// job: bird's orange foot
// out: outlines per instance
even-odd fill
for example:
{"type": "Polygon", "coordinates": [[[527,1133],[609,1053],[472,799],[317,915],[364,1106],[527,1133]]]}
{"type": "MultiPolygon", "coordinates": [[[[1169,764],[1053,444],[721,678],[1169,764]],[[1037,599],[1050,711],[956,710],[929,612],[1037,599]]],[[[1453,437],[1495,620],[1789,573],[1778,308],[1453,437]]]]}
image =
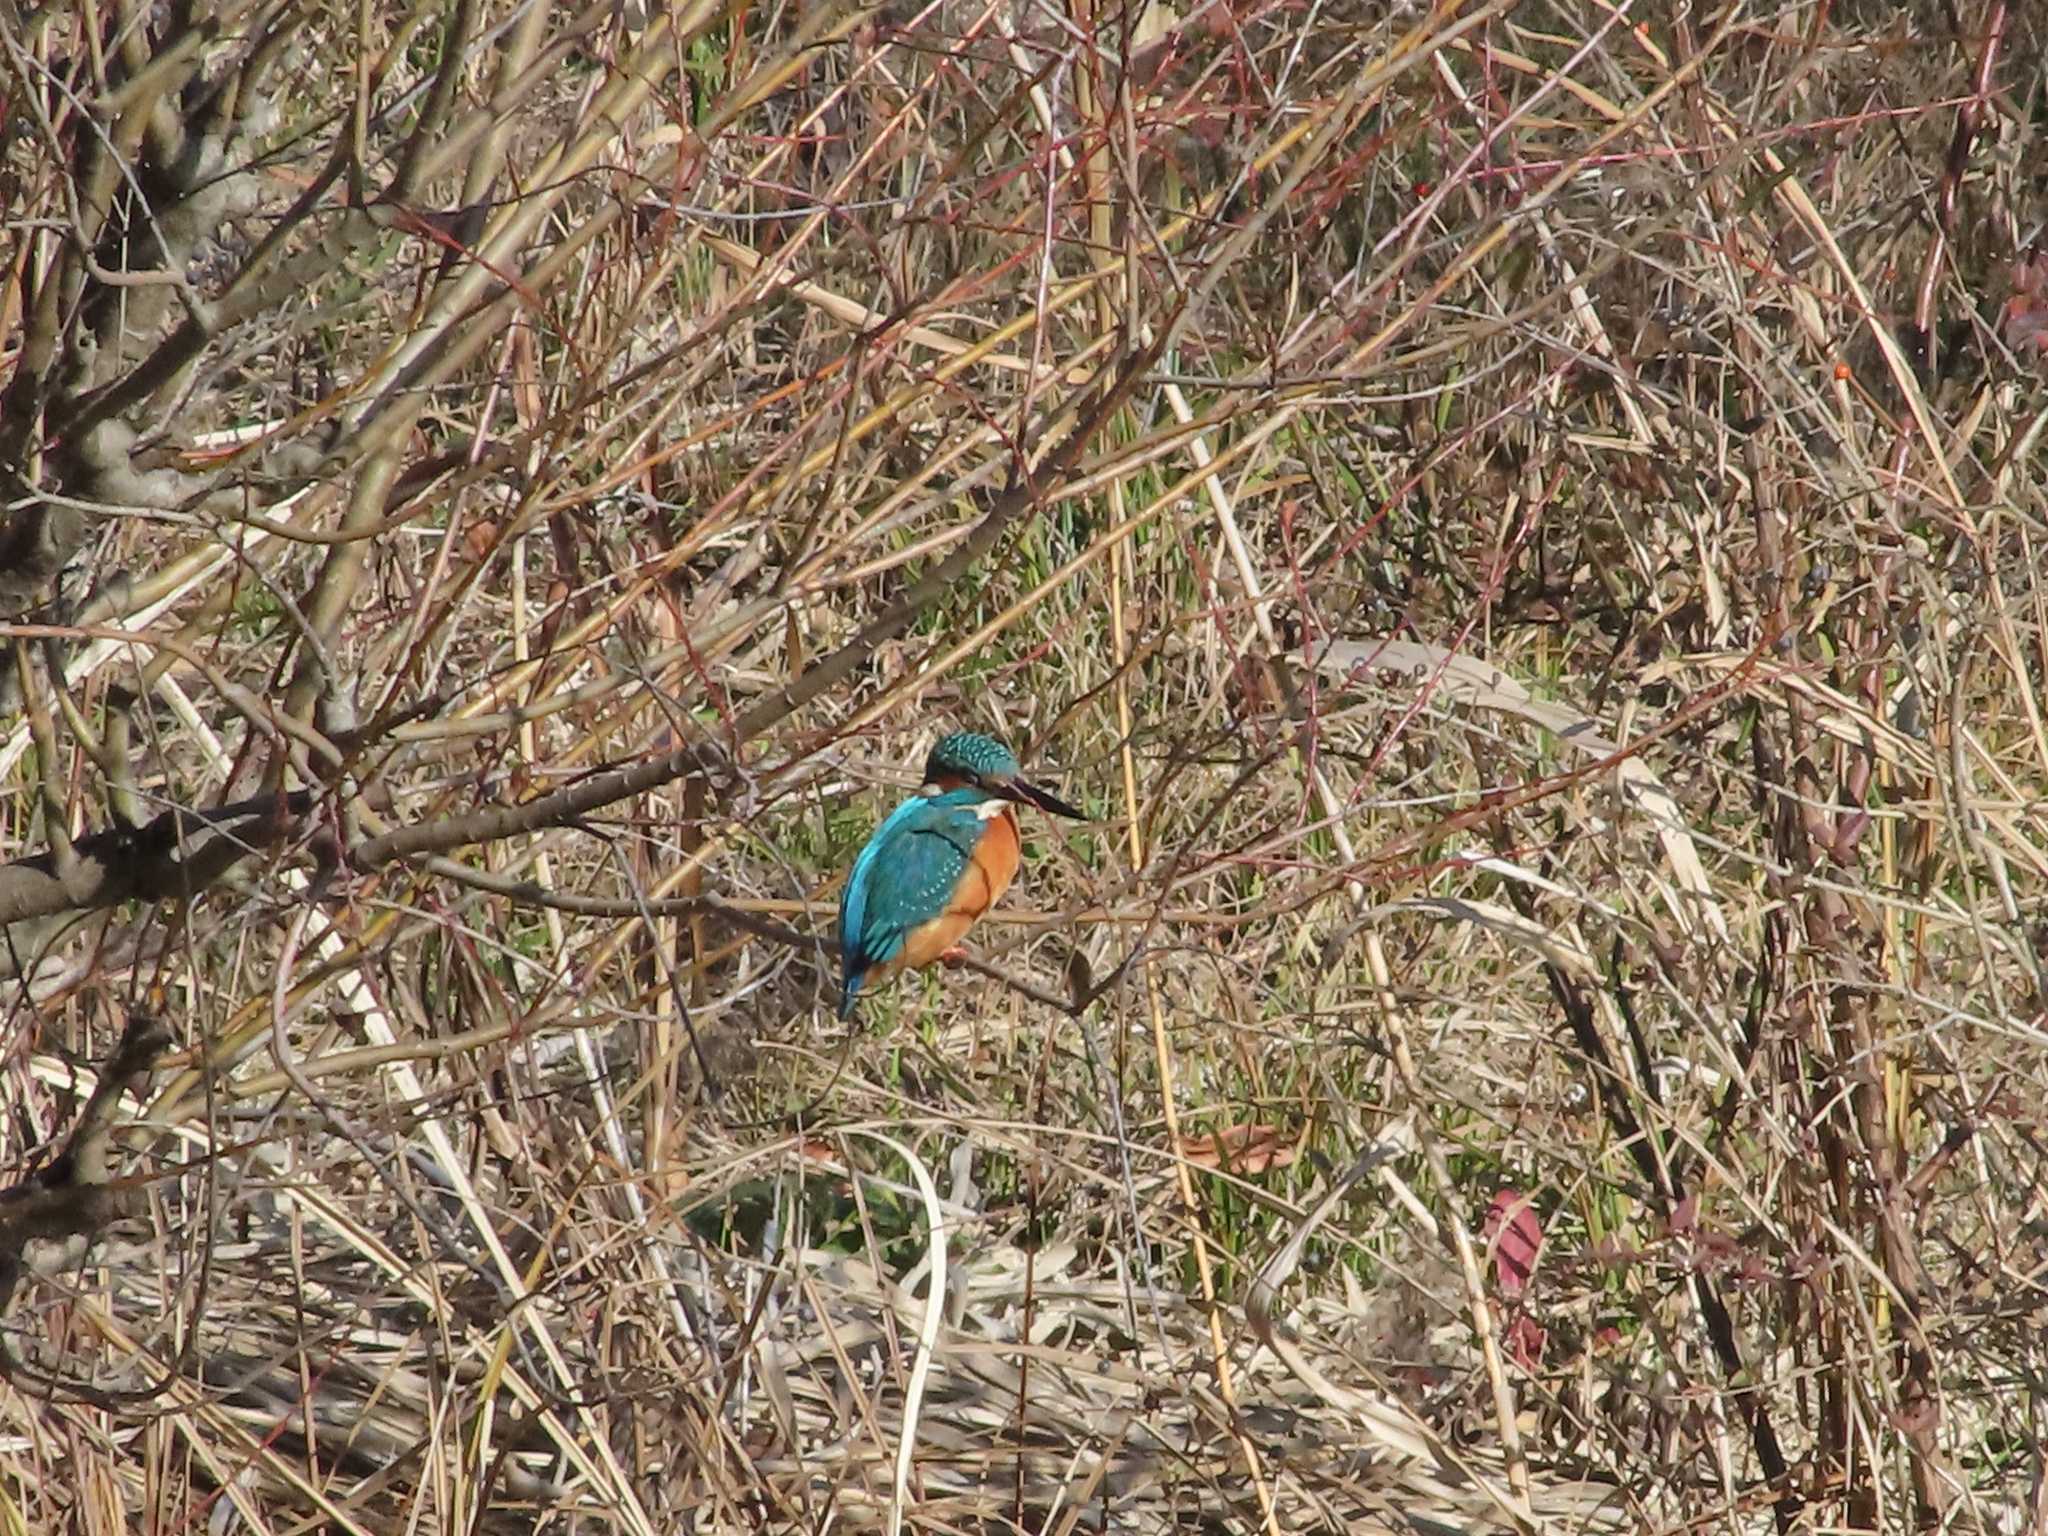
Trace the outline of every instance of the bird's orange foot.
{"type": "Polygon", "coordinates": [[[948,968],[957,970],[966,964],[969,956],[963,946],[955,945],[943,951],[938,958],[940,964],[948,968]]]}

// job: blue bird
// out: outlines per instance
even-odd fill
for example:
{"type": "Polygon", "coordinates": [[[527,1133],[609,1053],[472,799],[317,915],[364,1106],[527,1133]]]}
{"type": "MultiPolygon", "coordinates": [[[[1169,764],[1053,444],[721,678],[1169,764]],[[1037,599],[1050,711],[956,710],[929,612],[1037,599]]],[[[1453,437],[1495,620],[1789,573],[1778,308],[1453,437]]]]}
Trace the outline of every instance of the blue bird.
{"type": "Polygon", "coordinates": [[[883,820],[856,858],[840,900],[839,931],[844,980],[838,1016],[850,1018],[862,987],[905,969],[925,966],[947,954],[1011,884],[1021,860],[1021,842],[1014,804],[1030,804],[1062,817],[1085,820],[1084,813],[1023,779],[1014,754],[986,735],[960,731],[940,739],[927,758],[922,789],[883,820]]]}

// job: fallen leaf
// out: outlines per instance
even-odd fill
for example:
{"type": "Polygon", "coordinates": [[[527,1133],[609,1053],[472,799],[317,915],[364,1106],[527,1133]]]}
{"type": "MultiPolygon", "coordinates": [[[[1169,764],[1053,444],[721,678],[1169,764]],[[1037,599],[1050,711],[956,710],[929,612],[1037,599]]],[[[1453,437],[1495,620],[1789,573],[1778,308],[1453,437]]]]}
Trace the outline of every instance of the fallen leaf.
{"type": "Polygon", "coordinates": [[[1289,1166],[1298,1159],[1302,1149],[1298,1142],[1289,1144],[1279,1126],[1241,1125],[1226,1128],[1211,1136],[1180,1138],[1180,1156],[1194,1165],[1207,1168],[1226,1168],[1239,1174],[1255,1174],[1289,1166]]]}
{"type": "Polygon", "coordinates": [[[1485,1229],[1493,1253],[1497,1283],[1503,1296],[1511,1300],[1519,1298],[1532,1274],[1543,1239],[1541,1222],[1524,1196],[1510,1188],[1497,1193],[1486,1216],[1485,1229]]]}
{"type": "Polygon", "coordinates": [[[2048,355],[2048,249],[2039,249],[2015,262],[2011,274],[2012,293],[2004,307],[2002,331],[2007,344],[2018,353],[2030,345],[2040,354],[2048,355]]]}
{"type": "Polygon", "coordinates": [[[1547,1341],[1547,1330],[1526,1314],[1518,1314],[1504,1332],[1503,1341],[1512,1357],[1524,1370],[1533,1372],[1539,1367],[1547,1341]]]}

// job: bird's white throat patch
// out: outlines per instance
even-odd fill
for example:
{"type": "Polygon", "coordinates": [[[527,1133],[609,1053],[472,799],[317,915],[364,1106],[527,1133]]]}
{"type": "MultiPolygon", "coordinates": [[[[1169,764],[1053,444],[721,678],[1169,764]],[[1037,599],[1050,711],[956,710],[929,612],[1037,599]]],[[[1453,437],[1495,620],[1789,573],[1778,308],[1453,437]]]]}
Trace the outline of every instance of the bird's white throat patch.
{"type": "MultiPolygon", "coordinates": [[[[1009,802],[994,796],[973,805],[973,810],[977,819],[984,821],[992,820],[1001,815],[1007,810],[1009,802]]],[[[917,794],[928,799],[934,799],[947,792],[936,784],[927,784],[920,787],[917,794]]]]}

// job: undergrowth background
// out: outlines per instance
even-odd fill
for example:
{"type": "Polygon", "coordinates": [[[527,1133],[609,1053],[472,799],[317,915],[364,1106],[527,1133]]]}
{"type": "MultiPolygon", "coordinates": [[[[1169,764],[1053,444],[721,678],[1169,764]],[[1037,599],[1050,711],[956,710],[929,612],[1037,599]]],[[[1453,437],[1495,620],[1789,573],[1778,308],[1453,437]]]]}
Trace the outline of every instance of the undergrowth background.
{"type": "Polygon", "coordinates": [[[2035,7],[1218,0],[1199,6],[235,1],[0,9],[0,639],[7,1201],[0,1205],[0,1526],[21,1531],[2040,1530],[2048,1004],[2043,427],[2048,420],[2048,34],[2035,7]],[[980,968],[907,978],[840,1026],[828,934],[841,873],[944,730],[993,731],[1092,822],[1028,821],[1025,876],[973,940],[980,968]]]}

